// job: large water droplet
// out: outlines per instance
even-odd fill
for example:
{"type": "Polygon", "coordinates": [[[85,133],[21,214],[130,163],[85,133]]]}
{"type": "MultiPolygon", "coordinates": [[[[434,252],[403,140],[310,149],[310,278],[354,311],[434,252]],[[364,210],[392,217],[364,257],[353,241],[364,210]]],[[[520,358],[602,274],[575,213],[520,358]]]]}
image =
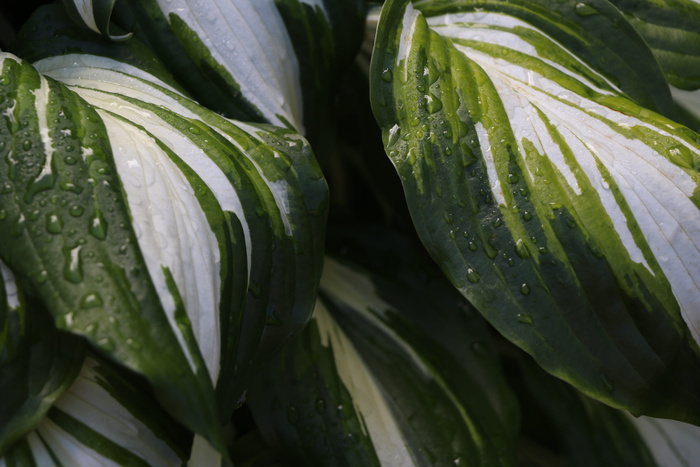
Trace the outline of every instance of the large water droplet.
{"type": "Polygon", "coordinates": [[[516,320],[521,323],[531,325],[533,325],[534,321],[533,317],[531,315],[523,313],[518,313],[516,316],[516,320]]]}
{"type": "Polygon", "coordinates": [[[59,215],[55,213],[50,213],[46,215],[46,229],[49,233],[54,234],[61,234],[63,227],[63,223],[59,215]]]}
{"type": "Polygon", "coordinates": [[[90,221],[89,229],[89,233],[96,238],[103,241],[106,237],[107,231],[107,224],[101,215],[100,211],[96,211],[94,217],[90,221]]]}
{"type": "Polygon", "coordinates": [[[521,258],[527,258],[531,256],[529,248],[527,246],[522,239],[518,239],[515,246],[515,250],[517,255],[521,258]]]}
{"type": "Polygon", "coordinates": [[[590,5],[585,3],[579,2],[574,7],[575,12],[578,16],[585,17],[594,15],[598,13],[597,9],[590,5]]]}
{"type": "Polygon", "coordinates": [[[391,69],[387,68],[381,73],[381,77],[385,82],[390,83],[393,81],[393,73],[391,69]]]}
{"type": "Polygon", "coordinates": [[[82,246],[80,245],[73,248],[64,248],[64,263],[63,274],[65,279],[73,283],[78,283],[83,280],[83,276],[80,252],[82,246]]]}
{"type": "Polygon", "coordinates": [[[520,288],[520,293],[525,296],[527,296],[530,294],[530,290],[529,286],[525,283],[523,283],[520,288]]]}
{"type": "Polygon", "coordinates": [[[473,270],[472,268],[468,268],[467,273],[467,278],[470,283],[475,283],[479,282],[480,278],[480,276],[477,271],[473,270]]]}
{"type": "Polygon", "coordinates": [[[84,296],[80,303],[81,307],[87,309],[101,306],[103,303],[100,295],[96,292],[92,292],[84,296]]]}

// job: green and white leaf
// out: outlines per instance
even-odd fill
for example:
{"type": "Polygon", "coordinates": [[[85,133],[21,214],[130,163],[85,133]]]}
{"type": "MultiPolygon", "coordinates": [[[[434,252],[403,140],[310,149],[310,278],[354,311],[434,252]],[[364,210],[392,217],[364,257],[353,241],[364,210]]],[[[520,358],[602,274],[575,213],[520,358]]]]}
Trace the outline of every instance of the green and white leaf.
{"type": "Polygon", "coordinates": [[[611,0],[611,3],[622,11],[634,27],[638,30],[650,47],[660,64],[669,83],[677,87],[690,90],[700,88],[700,4],[694,0],[611,0]]]}
{"type": "Polygon", "coordinates": [[[309,319],[319,275],[327,188],[308,146],[297,134],[269,127],[238,126],[188,100],[145,71],[103,57],[75,54],[45,59],[36,65],[43,71],[67,83],[77,94],[6,55],[3,72],[9,79],[32,83],[19,87],[24,93],[5,100],[8,131],[3,137],[12,169],[5,174],[7,183],[30,187],[25,198],[14,197],[19,212],[6,215],[16,228],[5,233],[11,239],[2,253],[35,286],[62,328],[84,335],[114,359],[147,376],[166,401],[185,398],[172,408],[177,418],[221,449],[217,417],[227,418],[245,384],[236,372],[240,336],[249,324],[253,340],[248,351],[254,355],[264,330],[265,315],[257,311],[254,324],[245,323],[245,303],[250,281],[255,278],[267,297],[283,296],[281,301],[292,304],[277,323],[286,339],[309,319]],[[267,263],[269,270],[252,272],[254,250],[275,248],[270,239],[282,246],[267,263]],[[24,133],[17,124],[30,101],[31,131],[24,133]],[[13,151],[25,136],[35,138],[19,160],[13,151]],[[75,128],[76,109],[87,113],[88,129],[75,128]],[[60,245],[32,250],[33,241],[47,237],[60,245]],[[284,278],[272,276],[271,265],[287,262],[284,278]],[[285,294],[279,285],[297,286],[298,295],[285,294]],[[71,104],[54,110],[57,96],[70,100],[71,104]],[[217,385],[220,411],[216,414],[212,386],[217,385]],[[29,214],[48,204],[51,211],[44,216],[29,214]],[[64,118],[68,128],[51,124],[64,118]],[[20,253],[28,249],[35,261],[20,253]]]}
{"type": "Polygon", "coordinates": [[[49,412],[25,438],[13,446],[0,461],[0,466],[25,465],[55,466],[70,465],[138,465],[177,466],[182,464],[183,454],[181,443],[188,443],[187,433],[174,427],[171,419],[143,389],[133,385],[113,368],[88,357],[80,373],[67,391],[57,399],[49,412]]]}
{"type": "Polygon", "coordinates": [[[56,399],[70,386],[81,367],[84,355],[84,343],[73,336],[57,332],[48,313],[35,303],[28,303],[11,270],[0,260],[0,276],[2,283],[0,290],[0,392],[3,396],[0,400],[0,456],[16,441],[20,439],[40,421],[56,399]]]}
{"type": "Polygon", "coordinates": [[[568,381],[595,398],[636,413],[700,422],[698,358],[700,283],[700,138],[693,132],[631,101],[628,96],[652,106],[649,90],[622,87],[648,62],[653,82],[653,59],[625,62],[625,47],[640,40],[618,11],[603,2],[588,2],[584,11],[559,2],[482,2],[477,8],[464,2],[410,2],[392,0],[384,4],[372,65],[372,105],[382,129],[386,150],[400,175],[416,228],[427,248],[452,281],[501,333],[532,355],[548,371],[568,381]],[[599,61],[590,58],[600,49],[601,56],[618,57],[606,76],[599,61]],[[589,20],[591,28],[585,37],[575,35],[589,20]]]}
{"type": "Polygon", "coordinates": [[[686,467],[691,466],[698,460],[700,441],[700,427],[674,420],[652,418],[643,416],[636,418],[630,417],[652,454],[658,466],[665,467],[686,467]]]}
{"type": "Polygon", "coordinates": [[[323,131],[328,129],[327,112],[332,109],[332,100],[341,68],[352,59],[361,39],[364,16],[364,2],[357,0],[286,0],[204,1],[179,0],[171,1],[126,1],[136,22],[134,34],[148,43],[177,79],[200,103],[233,118],[291,128],[312,138],[323,138],[323,131]]]}
{"type": "Polygon", "coordinates": [[[77,24],[83,25],[95,33],[101,34],[112,40],[116,41],[129,39],[132,35],[131,33],[117,34],[110,34],[112,16],[117,2],[117,0],[63,0],[67,12],[77,24]]]}
{"type": "Polygon", "coordinates": [[[476,316],[468,320],[459,306],[459,297],[445,282],[401,283],[379,279],[327,258],[321,283],[320,297],[309,327],[276,358],[249,393],[249,401],[261,433],[280,457],[300,465],[422,465],[485,464],[514,465],[514,446],[518,423],[517,409],[513,404],[513,396],[505,385],[486,330],[476,316]]]}

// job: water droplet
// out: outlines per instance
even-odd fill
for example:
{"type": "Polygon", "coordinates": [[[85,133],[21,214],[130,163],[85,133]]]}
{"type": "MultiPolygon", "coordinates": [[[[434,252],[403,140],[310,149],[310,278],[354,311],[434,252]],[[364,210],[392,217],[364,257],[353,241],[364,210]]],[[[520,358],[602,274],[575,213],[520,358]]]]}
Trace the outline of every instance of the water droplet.
{"type": "Polygon", "coordinates": [[[93,292],[88,294],[84,296],[80,303],[81,307],[87,309],[101,306],[103,303],[101,298],[98,293],[93,292]]]}
{"type": "Polygon", "coordinates": [[[590,5],[585,3],[579,2],[574,6],[574,10],[577,15],[583,17],[594,15],[598,13],[597,9],[590,5]]]}
{"type": "Polygon", "coordinates": [[[83,189],[84,188],[71,182],[64,182],[60,184],[60,188],[65,191],[69,191],[78,194],[82,193],[83,189]]]}
{"type": "Polygon", "coordinates": [[[470,241],[468,245],[468,248],[472,251],[477,251],[478,247],[478,246],[475,242],[471,241],[470,241]]]}
{"type": "Polygon", "coordinates": [[[393,73],[391,69],[387,68],[382,72],[381,77],[385,82],[390,83],[392,82],[393,78],[393,73]]]}
{"type": "Polygon", "coordinates": [[[61,234],[63,227],[63,223],[59,215],[55,213],[50,213],[46,215],[46,229],[49,233],[54,234],[61,234]]]}
{"type": "Polygon", "coordinates": [[[289,422],[289,423],[294,424],[298,423],[299,419],[299,413],[298,409],[294,406],[289,406],[288,410],[287,411],[287,418],[289,422]]]}
{"type": "Polygon", "coordinates": [[[81,206],[77,205],[73,205],[69,210],[69,214],[74,217],[78,217],[82,215],[84,211],[84,210],[81,206]]]}
{"type": "Polygon", "coordinates": [[[7,194],[12,192],[13,190],[13,186],[10,182],[6,182],[0,189],[0,194],[7,194]]]}
{"type": "Polygon", "coordinates": [[[532,219],[533,215],[529,211],[525,211],[522,215],[523,220],[528,221],[532,219]]]}
{"type": "Polygon", "coordinates": [[[453,217],[451,213],[447,212],[445,212],[443,217],[444,217],[445,222],[448,224],[452,224],[453,220],[453,217]]]}
{"type": "Polygon", "coordinates": [[[319,415],[321,415],[325,412],[326,408],[326,403],[324,399],[322,398],[318,398],[315,403],[315,407],[316,411],[319,415]]]}
{"type": "Polygon", "coordinates": [[[108,337],[104,337],[99,339],[96,343],[103,351],[107,352],[111,352],[115,350],[115,345],[113,341],[108,337]]]}
{"type": "Polygon", "coordinates": [[[129,338],[126,340],[126,344],[136,350],[141,349],[141,347],[142,347],[140,343],[131,338],[129,338]]]}
{"type": "Polygon", "coordinates": [[[106,237],[107,231],[107,225],[106,221],[102,218],[101,214],[99,210],[95,212],[95,216],[90,220],[89,233],[96,238],[103,241],[106,237]]]}
{"type": "Polygon", "coordinates": [[[530,294],[530,290],[529,286],[525,283],[523,283],[520,288],[520,293],[525,296],[527,296],[530,294]]]}
{"type": "Polygon", "coordinates": [[[502,220],[501,218],[497,218],[492,224],[493,227],[496,228],[500,227],[502,224],[502,220]]]}
{"type": "Polygon", "coordinates": [[[521,323],[531,325],[533,325],[534,321],[532,316],[528,314],[520,313],[519,312],[516,316],[516,320],[521,323]]]}
{"type": "Polygon", "coordinates": [[[11,230],[11,235],[15,237],[17,237],[21,235],[24,231],[26,223],[26,220],[24,214],[20,214],[13,224],[11,230]]]}
{"type": "Polygon", "coordinates": [[[26,151],[27,151],[31,150],[32,146],[32,141],[30,140],[24,140],[22,144],[22,148],[26,151]]]}
{"type": "Polygon", "coordinates": [[[576,226],[576,222],[572,217],[568,217],[566,220],[566,225],[570,228],[575,228],[576,226]]]}
{"type": "Polygon", "coordinates": [[[64,158],[64,163],[68,165],[73,165],[77,163],[77,158],[73,156],[69,155],[65,157],[64,158]]]}
{"type": "Polygon", "coordinates": [[[7,211],[4,209],[0,209],[0,220],[2,220],[6,219],[7,215],[7,211]]]}
{"type": "Polygon", "coordinates": [[[413,117],[410,121],[410,125],[413,126],[418,126],[421,122],[420,118],[416,116],[417,117],[413,117]]]}
{"type": "Polygon", "coordinates": [[[35,281],[39,284],[41,284],[45,283],[48,279],[48,273],[46,270],[42,270],[38,272],[37,272],[34,276],[35,281]]]}
{"type": "Polygon", "coordinates": [[[83,246],[79,245],[73,248],[64,248],[63,252],[64,254],[64,263],[63,274],[65,279],[73,283],[79,283],[83,280],[83,276],[80,251],[83,246]]]}
{"type": "Polygon", "coordinates": [[[479,282],[480,278],[480,275],[474,270],[470,268],[468,268],[467,273],[467,278],[470,283],[475,283],[479,282]]]}
{"type": "Polygon", "coordinates": [[[522,239],[518,239],[515,246],[515,250],[517,255],[521,258],[527,258],[531,256],[529,249],[522,239]]]}
{"type": "Polygon", "coordinates": [[[546,247],[542,246],[543,247],[539,247],[538,250],[540,254],[544,254],[548,253],[548,249],[546,247]]]}

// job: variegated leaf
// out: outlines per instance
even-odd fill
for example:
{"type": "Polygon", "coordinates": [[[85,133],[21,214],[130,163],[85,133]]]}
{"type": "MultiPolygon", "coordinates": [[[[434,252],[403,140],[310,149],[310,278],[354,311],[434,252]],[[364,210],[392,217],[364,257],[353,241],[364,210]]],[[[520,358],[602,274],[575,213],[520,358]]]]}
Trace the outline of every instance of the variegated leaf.
{"type": "Polygon", "coordinates": [[[487,332],[477,314],[468,318],[460,307],[459,296],[448,285],[432,276],[424,281],[387,279],[367,274],[328,258],[323,273],[320,296],[311,322],[302,335],[286,348],[249,392],[249,400],[260,431],[280,457],[295,465],[514,465],[515,442],[518,426],[518,413],[512,395],[504,384],[487,332]]]}
{"type": "Polygon", "coordinates": [[[83,25],[95,33],[101,34],[111,39],[116,41],[129,39],[132,35],[131,33],[117,34],[111,34],[110,29],[112,20],[112,16],[116,5],[118,4],[117,0],[63,0],[67,12],[73,19],[76,22],[83,25]]]}
{"type": "Polygon", "coordinates": [[[73,91],[6,55],[2,72],[20,86],[16,96],[11,86],[6,99],[6,155],[12,163],[4,176],[13,187],[29,186],[26,196],[12,198],[7,217],[17,228],[8,232],[3,258],[34,284],[62,328],[82,334],[115,359],[148,377],[178,418],[219,448],[217,416],[226,419],[246,383],[235,370],[238,358],[248,367],[259,347],[262,333],[274,335],[264,345],[276,345],[296,332],[309,318],[319,274],[326,201],[325,182],[305,141],[287,130],[236,124],[202,108],[143,70],[101,56],[71,55],[48,58],[36,64],[42,71],[68,84],[73,91]],[[274,331],[264,332],[265,310],[253,303],[245,310],[249,286],[270,312],[279,314],[274,331]],[[239,355],[239,337],[247,325],[245,352],[239,355]],[[216,415],[212,386],[216,384],[220,409],[216,415]],[[42,248],[34,248],[32,242],[49,236],[58,246],[41,239],[42,248]],[[265,258],[261,268],[252,268],[255,257],[265,258]],[[20,120],[34,125],[23,132],[20,120]],[[299,294],[288,294],[289,287],[297,287],[299,294]],[[25,149],[22,138],[34,138],[25,149]],[[58,108],[54,102],[62,98],[65,103],[58,108]],[[28,262],[27,248],[35,259],[28,262]],[[81,120],[77,109],[86,114],[81,120]]]}
{"type": "Polygon", "coordinates": [[[28,303],[11,270],[0,261],[0,329],[0,409],[0,456],[16,441],[20,439],[40,421],[56,399],[70,386],[81,367],[84,355],[84,343],[79,339],[64,333],[57,332],[50,316],[42,306],[34,301],[28,303]]]}
{"type": "MultiPolygon", "coordinates": [[[[233,118],[288,127],[306,135],[317,146],[326,145],[330,129],[328,115],[332,110],[337,81],[345,64],[351,60],[360,44],[364,15],[364,2],[360,0],[249,0],[242,1],[138,0],[127,2],[136,21],[135,34],[149,43],[173,74],[200,103],[233,118]]],[[[83,10],[96,9],[102,2],[93,0],[85,2],[74,1],[74,9],[83,4],[83,10]]]]}
{"type": "Polygon", "coordinates": [[[700,3],[696,0],[611,0],[611,3],[621,10],[632,24],[646,40],[662,68],[666,77],[671,84],[682,89],[695,89],[700,88],[700,3]]]}
{"type": "Polygon", "coordinates": [[[96,465],[109,466],[126,465],[181,466],[191,436],[174,422],[159,406],[143,386],[135,384],[110,365],[88,358],[75,381],[63,395],[57,399],[49,412],[25,438],[14,445],[0,460],[0,466],[26,465],[51,466],[82,465],[96,465]]]}
{"type": "Polygon", "coordinates": [[[633,412],[700,422],[700,380],[698,355],[700,286],[700,136],[629,99],[628,95],[651,106],[650,90],[625,88],[624,82],[639,79],[642,65],[647,62],[654,82],[653,59],[639,58],[636,69],[626,56],[639,37],[606,2],[500,2],[420,1],[414,7],[409,1],[393,0],[384,4],[372,65],[372,104],[383,133],[387,152],[402,180],[414,222],[425,245],[460,291],[508,338],[534,356],[543,367],[598,399],[633,412]],[[596,54],[608,61],[604,67],[596,54]]]}

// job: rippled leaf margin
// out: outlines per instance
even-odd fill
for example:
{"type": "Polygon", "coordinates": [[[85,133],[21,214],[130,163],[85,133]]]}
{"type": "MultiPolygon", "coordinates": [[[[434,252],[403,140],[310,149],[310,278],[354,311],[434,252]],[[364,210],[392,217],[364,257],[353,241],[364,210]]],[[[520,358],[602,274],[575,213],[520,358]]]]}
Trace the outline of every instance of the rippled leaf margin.
{"type": "MultiPolygon", "coordinates": [[[[633,412],[700,422],[697,302],[700,272],[698,175],[700,171],[699,138],[695,133],[629,100],[618,86],[586,61],[608,33],[630,33],[632,42],[640,43],[633,28],[612,27],[611,18],[624,22],[622,15],[599,3],[592,15],[575,15],[573,2],[477,2],[416,1],[416,8],[402,0],[384,3],[370,72],[373,111],[382,129],[386,151],[401,177],[416,228],[428,250],[456,286],[504,335],[534,356],[540,365],[594,397],[633,412]],[[557,18],[566,5],[580,26],[592,20],[590,34],[569,34],[557,18]]],[[[642,101],[645,93],[627,89],[642,101]]]]}

